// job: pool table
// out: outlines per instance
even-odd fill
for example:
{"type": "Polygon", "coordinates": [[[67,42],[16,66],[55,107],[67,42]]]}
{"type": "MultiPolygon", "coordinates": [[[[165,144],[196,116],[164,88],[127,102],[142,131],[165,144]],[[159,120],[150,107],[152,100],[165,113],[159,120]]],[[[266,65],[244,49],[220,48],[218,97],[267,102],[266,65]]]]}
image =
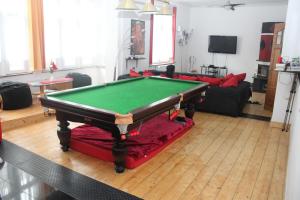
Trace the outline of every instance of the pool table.
{"type": "Polygon", "coordinates": [[[97,86],[91,86],[52,93],[46,95],[40,99],[43,106],[56,110],[56,117],[59,127],[57,132],[63,151],[68,151],[71,135],[71,131],[68,127],[70,121],[90,124],[111,132],[115,140],[112,152],[115,159],[115,170],[119,173],[123,172],[125,168],[126,144],[126,138],[130,136],[130,131],[140,126],[145,121],[151,118],[174,108],[178,110],[183,102],[186,106],[185,113],[186,117],[192,118],[194,113],[194,103],[208,86],[206,83],[156,77],[143,77],[139,78],[128,79],[97,86]]]}

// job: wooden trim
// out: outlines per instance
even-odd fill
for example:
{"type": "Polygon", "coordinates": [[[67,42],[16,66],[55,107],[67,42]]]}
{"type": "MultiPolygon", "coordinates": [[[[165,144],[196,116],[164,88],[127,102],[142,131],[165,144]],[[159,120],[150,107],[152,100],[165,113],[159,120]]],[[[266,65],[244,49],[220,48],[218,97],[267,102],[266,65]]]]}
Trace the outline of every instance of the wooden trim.
{"type": "Polygon", "coordinates": [[[29,32],[30,54],[30,62],[33,69],[34,70],[41,70],[45,69],[45,51],[44,30],[44,25],[43,4],[43,0],[28,0],[28,6],[29,32]]]}

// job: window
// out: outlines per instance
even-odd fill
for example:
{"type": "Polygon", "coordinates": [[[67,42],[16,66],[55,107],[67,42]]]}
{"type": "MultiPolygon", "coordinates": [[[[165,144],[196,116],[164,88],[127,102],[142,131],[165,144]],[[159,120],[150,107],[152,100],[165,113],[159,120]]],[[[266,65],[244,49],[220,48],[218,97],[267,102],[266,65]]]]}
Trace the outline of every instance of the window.
{"type": "Polygon", "coordinates": [[[98,65],[102,65],[105,56],[105,48],[102,47],[106,44],[105,37],[106,39],[106,32],[103,27],[107,27],[108,20],[106,16],[106,1],[92,0],[44,0],[44,16],[45,48],[46,66],[49,66],[50,62],[53,61],[58,65],[58,68],[79,66],[98,65]]]}
{"type": "Polygon", "coordinates": [[[29,70],[29,48],[28,25],[27,0],[0,0],[0,63],[0,75],[12,74],[13,73],[24,72],[29,70]]]}
{"type": "Polygon", "coordinates": [[[174,8],[173,11],[173,16],[167,15],[154,15],[152,18],[152,34],[151,38],[152,38],[150,54],[150,64],[154,65],[165,64],[174,63],[175,49],[175,44],[176,22],[176,8],[174,8]]]}

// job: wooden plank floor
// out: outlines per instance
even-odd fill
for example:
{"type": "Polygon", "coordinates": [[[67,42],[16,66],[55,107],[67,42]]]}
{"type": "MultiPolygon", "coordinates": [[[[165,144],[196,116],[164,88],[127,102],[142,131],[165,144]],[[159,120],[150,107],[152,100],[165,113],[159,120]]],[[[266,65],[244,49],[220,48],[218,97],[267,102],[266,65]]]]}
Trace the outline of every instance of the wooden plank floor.
{"type": "Polygon", "coordinates": [[[229,117],[204,113],[196,113],[195,118],[196,125],[189,132],[169,146],[163,151],[145,164],[133,170],[128,170],[122,174],[116,174],[111,163],[101,161],[74,151],[63,153],[60,148],[56,133],[56,122],[54,118],[21,128],[5,132],[4,138],[26,149],[36,153],[46,158],[76,171],[125,191],[146,199],[206,199],[233,199],[237,200],[246,199],[255,199],[259,200],[270,199],[283,199],[288,148],[289,134],[283,133],[278,128],[271,128],[269,123],[250,119],[229,117]]]}
{"type": "Polygon", "coordinates": [[[243,114],[244,113],[255,115],[268,117],[272,117],[272,111],[267,110],[264,108],[265,98],[265,93],[263,93],[253,92],[252,94],[251,101],[254,102],[259,102],[259,104],[246,104],[243,110],[243,114]]]}

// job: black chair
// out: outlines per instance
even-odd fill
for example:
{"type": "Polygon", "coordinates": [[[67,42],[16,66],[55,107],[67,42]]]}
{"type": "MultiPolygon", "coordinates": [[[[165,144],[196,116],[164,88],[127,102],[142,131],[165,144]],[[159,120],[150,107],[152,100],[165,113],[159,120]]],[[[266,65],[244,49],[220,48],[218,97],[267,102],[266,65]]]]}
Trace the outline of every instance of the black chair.
{"type": "Polygon", "coordinates": [[[166,68],[166,76],[169,78],[173,78],[174,77],[175,67],[174,65],[168,65],[166,68]]]}
{"type": "Polygon", "coordinates": [[[85,74],[77,73],[70,73],[65,77],[70,78],[74,79],[73,80],[73,88],[76,88],[90,85],[92,84],[92,80],[90,76],[85,74]]]}
{"type": "Polygon", "coordinates": [[[32,105],[32,98],[31,91],[29,85],[25,83],[15,82],[4,82],[0,84],[0,94],[2,98],[2,109],[5,110],[14,110],[29,107],[32,105]]]}

